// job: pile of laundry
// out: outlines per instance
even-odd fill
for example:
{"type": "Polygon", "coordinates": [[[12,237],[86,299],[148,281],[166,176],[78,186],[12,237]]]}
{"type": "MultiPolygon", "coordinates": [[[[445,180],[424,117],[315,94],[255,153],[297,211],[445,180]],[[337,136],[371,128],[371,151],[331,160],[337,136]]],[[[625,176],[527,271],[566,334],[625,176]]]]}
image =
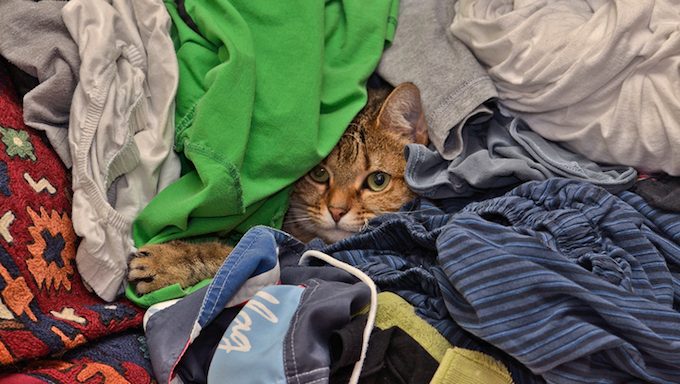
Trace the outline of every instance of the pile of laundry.
{"type": "MultiPolygon", "coordinates": [[[[680,7],[674,1],[578,0],[397,0],[261,3],[242,0],[84,0],[54,1],[6,0],[0,3],[0,54],[10,68],[14,86],[23,98],[23,122],[40,134],[72,175],[72,228],[79,240],[67,261],[100,301],[145,307],[143,334],[154,378],[163,383],[270,382],[285,383],[563,383],[680,383],[680,202],[675,195],[680,189],[680,7]],[[292,183],[327,156],[367,100],[366,83],[372,75],[394,85],[412,81],[421,92],[430,143],[407,145],[405,180],[418,197],[397,212],[377,216],[360,232],[333,245],[317,240],[304,244],[280,230],[292,183]],[[139,297],[126,285],[127,257],[143,244],[218,236],[236,245],[214,278],[187,289],[176,286],[139,297]]],[[[18,197],[0,194],[0,217],[6,217],[0,247],[17,261],[15,249],[33,244],[11,241],[30,227],[3,203],[18,197]]],[[[21,135],[0,128],[8,159],[20,157],[21,135]]],[[[0,349],[15,357],[17,325],[0,330],[0,349]]],[[[25,309],[1,303],[5,318],[27,322],[25,309]]],[[[1,276],[0,290],[9,286],[15,270],[31,281],[29,271],[20,264],[1,276]]],[[[42,294],[50,285],[37,282],[29,287],[42,294]]],[[[73,350],[85,341],[58,344],[73,350]]],[[[128,320],[140,320],[133,310],[128,320]]]]}

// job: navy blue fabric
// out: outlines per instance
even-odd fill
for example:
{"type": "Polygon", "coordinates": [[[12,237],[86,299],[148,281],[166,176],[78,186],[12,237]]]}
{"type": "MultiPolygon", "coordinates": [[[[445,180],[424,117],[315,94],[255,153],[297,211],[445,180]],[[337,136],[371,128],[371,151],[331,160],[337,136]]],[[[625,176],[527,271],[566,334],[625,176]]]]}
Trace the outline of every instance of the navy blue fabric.
{"type": "MultiPolygon", "coordinates": [[[[452,218],[452,214],[447,214],[432,201],[425,199],[417,199],[400,213],[382,215],[371,221],[367,230],[343,241],[324,247],[321,243],[313,242],[308,245],[312,248],[319,247],[323,251],[342,261],[359,268],[372,278],[381,291],[390,291],[398,294],[414,306],[416,313],[430,323],[452,344],[459,347],[485,352],[504,363],[509,370],[515,383],[544,383],[542,378],[533,374],[524,366],[507,354],[478,338],[458,325],[449,314],[444,297],[439,287],[439,279],[447,280],[437,262],[436,240],[444,227],[452,218]]],[[[444,204],[447,208],[454,207],[454,211],[463,204],[444,204]]]]}
{"type": "Polygon", "coordinates": [[[385,215],[371,222],[368,231],[327,247],[324,251],[367,272],[381,289],[397,292],[417,308],[418,313],[440,330],[454,345],[485,351],[508,365],[515,382],[524,383],[537,379],[522,366],[550,382],[560,383],[627,382],[680,383],[680,215],[657,211],[634,193],[622,192],[615,196],[592,184],[562,179],[522,184],[504,196],[468,205],[456,214],[446,214],[423,200],[420,208],[407,213],[385,215]]]}

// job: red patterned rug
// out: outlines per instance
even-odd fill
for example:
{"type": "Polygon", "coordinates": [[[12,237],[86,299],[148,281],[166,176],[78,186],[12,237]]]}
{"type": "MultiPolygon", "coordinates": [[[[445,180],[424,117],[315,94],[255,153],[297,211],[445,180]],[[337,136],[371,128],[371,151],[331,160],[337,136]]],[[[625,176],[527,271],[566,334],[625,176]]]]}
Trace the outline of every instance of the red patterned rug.
{"type": "Polygon", "coordinates": [[[70,351],[59,358],[48,358],[30,362],[23,367],[20,373],[11,373],[0,377],[0,383],[7,384],[55,383],[120,384],[151,384],[157,382],[152,378],[144,337],[136,333],[127,332],[108,338],[100,339],[95,343],[90,343],[70,351]]]}
{"type": "MultiPolygon", "coordinates": [[[[53,356],[86,344],[88,350],[96,349],[95,340],[135,328],[138,333],[143,312],[126,300],[110,303],[102,301],[87,289],[77,273],[75,257],[78,240],[71,223],[70,175],[41,134],[23,125],[22,110],[2,61],[0,64],[0,368],[0,372],[17,369],[29,360],[53,356]]],[[[133,364],[102,362],[103,366],[92,368],[80,358],[73,360],[47,360],[47,371],[62,372],[66,366],[69,373],[60,378],[54,376],[50,382],[116,382],[149,382],[148,368],[133,364]],[[102,378],[116,376],[126,381],[90,380],[94,376],[102,378]],[[90,369],[101,369],[88,378],[90,369]],[[81,377],[91,381],[73,381],[81,377]],[[144,376],[133,372],[144,371],[144,376]],[[100,375],[105,370],[109,375],[100,375]]],[[[25,369],[32,370],[37,366],[46,368],[35,362],[25,369]]],[[[89,365],[97,362],[87,357],[89,365]]],[[[10,380],[8,376],[0,381],[10,380]]]]}

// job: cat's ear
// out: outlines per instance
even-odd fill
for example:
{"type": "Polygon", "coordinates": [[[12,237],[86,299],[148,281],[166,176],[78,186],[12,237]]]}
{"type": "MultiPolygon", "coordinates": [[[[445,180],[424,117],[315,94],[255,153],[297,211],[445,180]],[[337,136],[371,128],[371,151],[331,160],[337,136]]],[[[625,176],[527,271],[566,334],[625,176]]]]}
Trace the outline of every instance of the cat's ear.
{"type": "Polygon", "coordinates": [[[380,110],[378,117],[379,124],[385,129],[389,129],[415,143],[424,144],[428,143],[427,125],[418,88],[413,83],[407,82],[399,85],[390,93],[380,110]]]}

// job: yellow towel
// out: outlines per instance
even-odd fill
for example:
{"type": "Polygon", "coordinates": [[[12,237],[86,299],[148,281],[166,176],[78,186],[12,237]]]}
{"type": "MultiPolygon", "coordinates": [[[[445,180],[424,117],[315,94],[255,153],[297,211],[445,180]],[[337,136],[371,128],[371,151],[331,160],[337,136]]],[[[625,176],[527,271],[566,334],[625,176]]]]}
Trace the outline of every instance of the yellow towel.
{"type": "Polygon", "coordinates": [[[484,353],[456,347],[447,350],[445,355],[433,377],[429,384],[447,384],[451,383],[460,384],[512,384],[513,380],[508,370],[503,364],[484,353]]]}

